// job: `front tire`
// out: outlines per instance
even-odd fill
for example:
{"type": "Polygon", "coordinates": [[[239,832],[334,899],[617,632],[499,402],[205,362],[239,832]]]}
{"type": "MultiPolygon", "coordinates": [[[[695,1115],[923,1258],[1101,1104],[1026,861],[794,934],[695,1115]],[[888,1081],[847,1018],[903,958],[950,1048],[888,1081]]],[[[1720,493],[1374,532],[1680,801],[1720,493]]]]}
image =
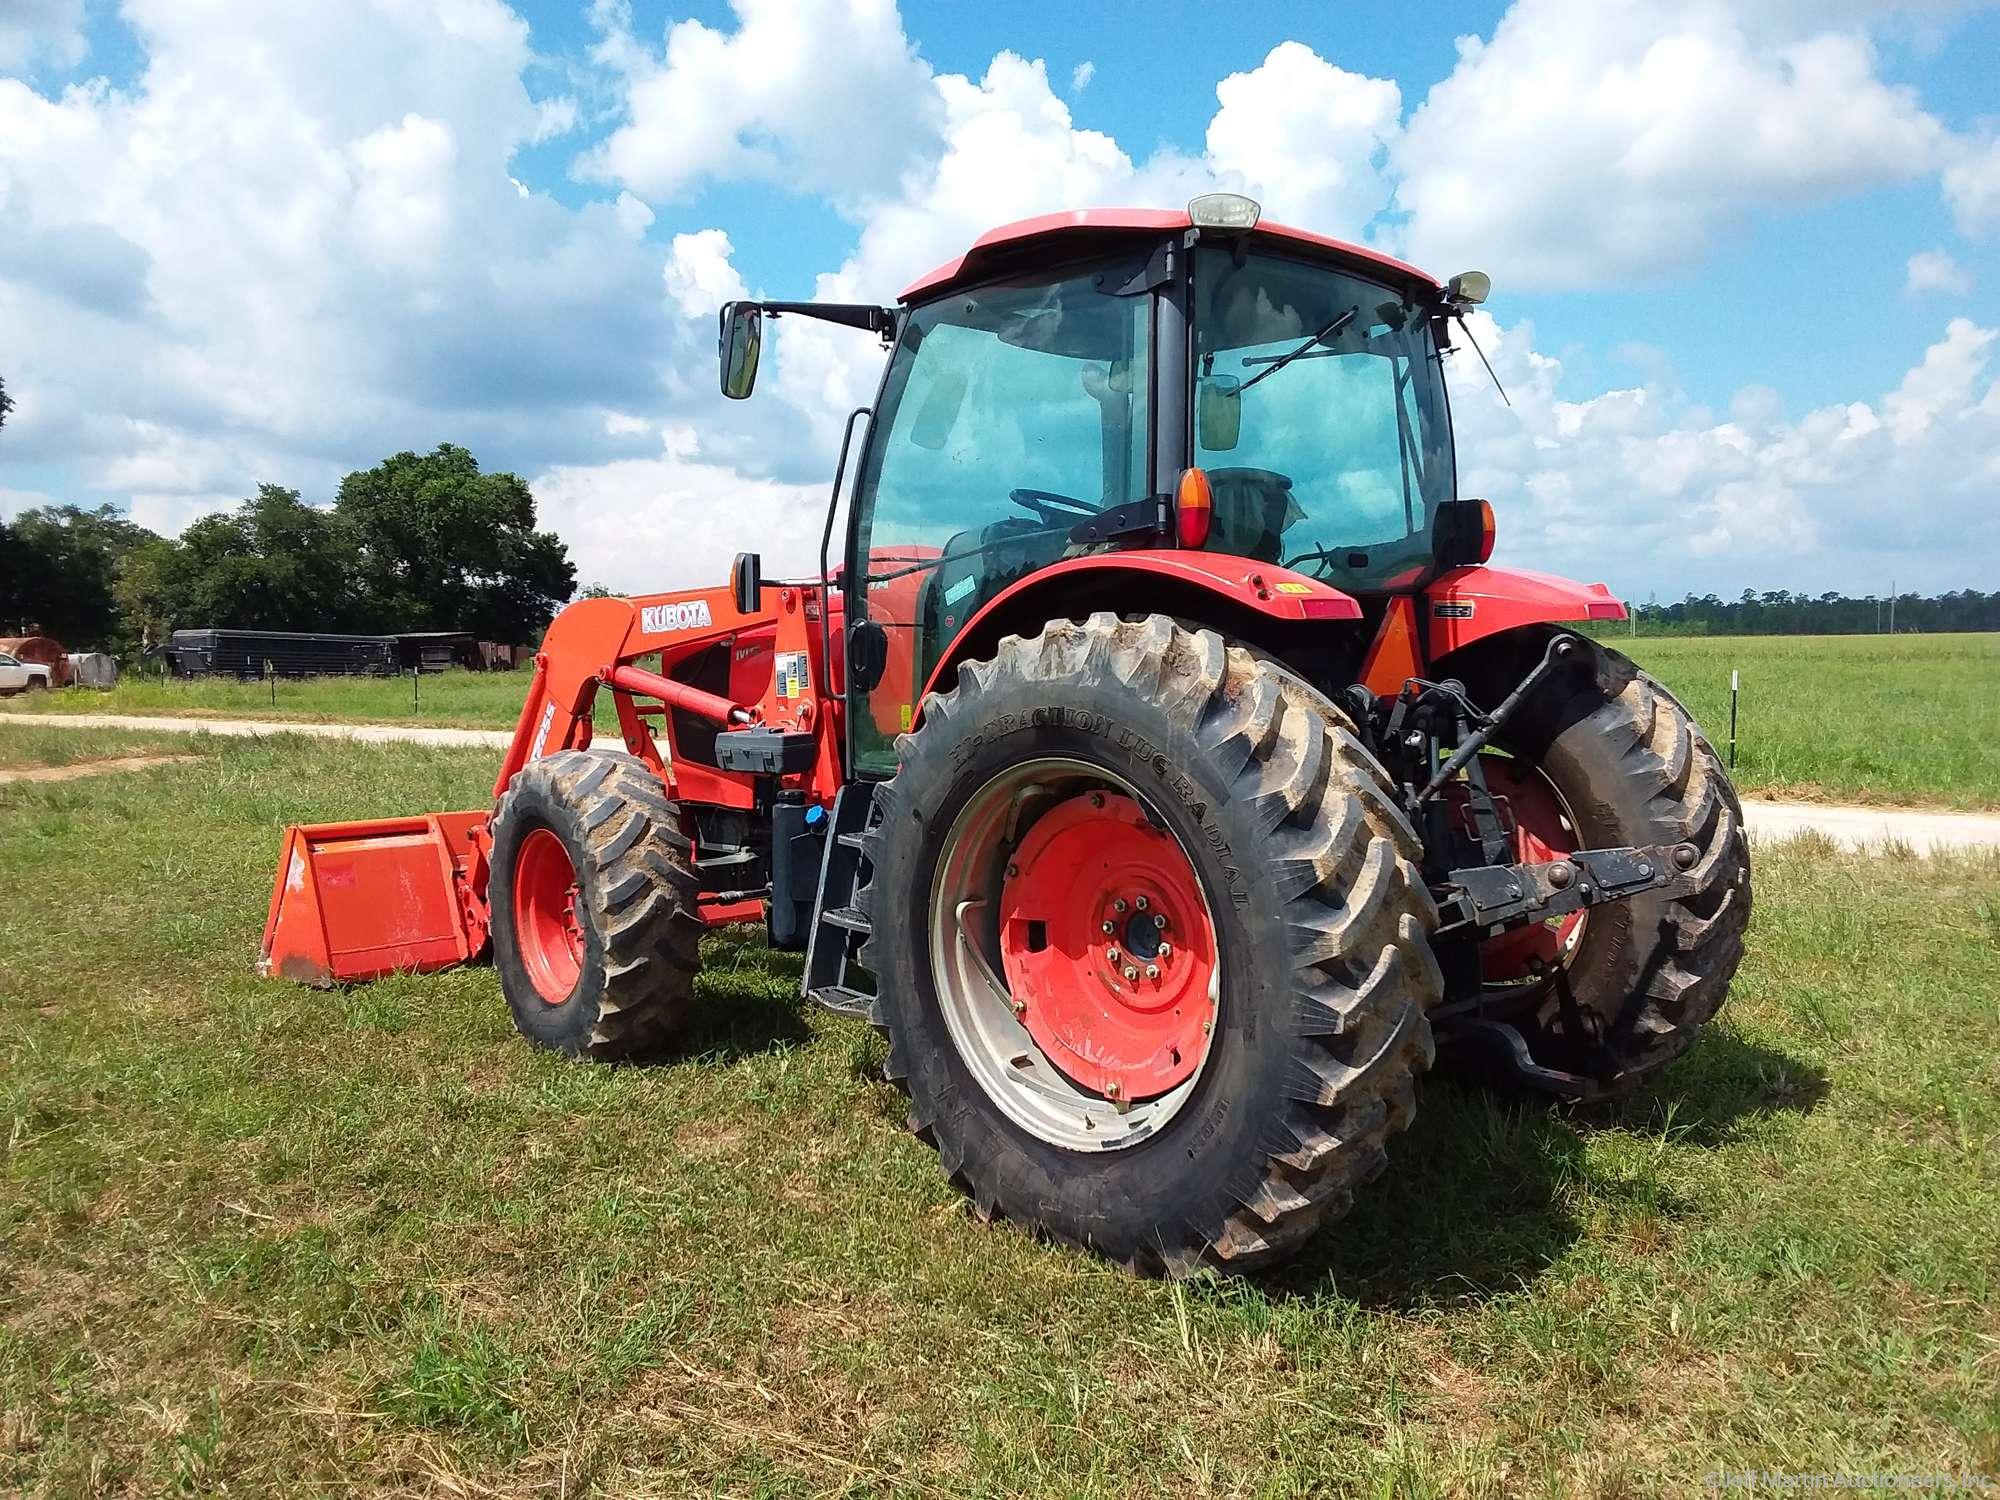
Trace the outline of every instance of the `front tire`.
{"type": "Polygon", "coordinates": [[[860,958],[879,978],[875,1017],[889,1039],[887,1076],[910,1094],[910,1123],[986,1219],[999,1215],[1147,1273],[1185,1274],[1205,1264],[1248,1270],[1289,1256],[1386,1166],[1385,1143],[1413,1117],[1416,1079],[1434,1055],[1427,1015],[1442,986],[1427,940],[1437,914],[1416,867],[1419,844],[1339,710],[1282,667],[1218,636],[1155,616],[1125,621],[1101,614],[1001,641],[992,660],[966,663],[952,691],[928,701],[922,726],[899,742],[899,774],[879,790],[864,841],[873,872],[857,898],[872,927],[860,958]],[[1192,961],[1211,960],[1212,1011],[1189,989],[1164,995],[1212,1024],[1183,1056],[1187,1035],[1143,1014],[1172,976],[1139,977],[1119,893],[1130,888],[1175,909],[1170,933],[1191,931],[1192,961]],[[1015,1049],[1049,1107],[1017,1108],[967,1035],[983,1029],[1015,1049]],[[1118,930],[1091,940],[1126,949],[1106,968],[1088,952],[1023,986],[1020,965],[1102,925],[1118,930]],[[1044,906],[1028,912],[1024,939],[999,927],[1044,859],[1044,906]],[[1031,998],[1058,1008],[1067,1046],[1004,1013],[1031,998]],[[968,844],[966,831],[1012,808],[1000,843],[968,844]]]}
{"type": "Polygon", "coordinates": [[[690,863],[693,846],[679,830],[679,813],[649,766],[621,752],[569,750],[534,761],[514,777],[493,818],[492,874],[489,886],[494,961],[518,1029],[533,1042],[572,1057],[612,1062],[654,1052],[685,1023],[699,966],[698,882],[690,863]]]}

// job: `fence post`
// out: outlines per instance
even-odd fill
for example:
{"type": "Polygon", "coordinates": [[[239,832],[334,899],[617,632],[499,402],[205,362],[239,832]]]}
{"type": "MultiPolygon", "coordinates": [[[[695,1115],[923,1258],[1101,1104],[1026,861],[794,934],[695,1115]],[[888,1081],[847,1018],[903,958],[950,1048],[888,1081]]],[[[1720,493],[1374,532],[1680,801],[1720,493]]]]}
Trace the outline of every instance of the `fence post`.
{"type": "Polygon", "coordinates": [[[1728,760],[1729,769],[1733,772],[1736,767],[1737,757],[1738,702],[1740,682],[1738,669],[1732,669],[1731,675],[1730,718],[1728,760]]]}

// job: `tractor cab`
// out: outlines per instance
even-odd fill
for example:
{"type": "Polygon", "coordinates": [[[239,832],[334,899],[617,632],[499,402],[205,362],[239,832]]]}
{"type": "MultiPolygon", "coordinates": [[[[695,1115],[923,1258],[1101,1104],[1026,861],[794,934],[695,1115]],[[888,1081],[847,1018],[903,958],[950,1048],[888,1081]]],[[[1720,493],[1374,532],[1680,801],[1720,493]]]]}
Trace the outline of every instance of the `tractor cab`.
{"type": "MultiPolygon", "coordinates": [[[[964,255],[916,282],[874,322],[892,347],[853,485],[846,578],[867,580],[847,598],[853,629],[879,632],[879,675],[858,682],[852,753],[861,772],[893,772],[894,744],[962,629],[1008,589],[1060,562],[1110,551],[1190,549],[1270,565],[1360,597],[1416,590],[1455,558],[1440,553],[1438,527],[1455,502],[1454,458],[1443,368],[1448,322],[1483,276],[1442,285],[1415,268],[1376,252],[1262,221],[1252,201],[1213,194],[1180,213],[1094,210],[1046,216],[991,231],[964,255]]],[[[724,357],[760,339],[758,304],[724,310],[724,357]]],[[[763,303],[762,308],[822,316],[833,309],[763,303]]]]}

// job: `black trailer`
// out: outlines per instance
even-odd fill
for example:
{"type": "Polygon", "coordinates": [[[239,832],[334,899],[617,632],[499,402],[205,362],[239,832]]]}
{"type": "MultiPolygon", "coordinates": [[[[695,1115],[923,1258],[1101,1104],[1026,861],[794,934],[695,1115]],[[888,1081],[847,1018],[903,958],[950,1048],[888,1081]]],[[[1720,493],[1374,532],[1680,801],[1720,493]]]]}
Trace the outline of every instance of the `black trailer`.
{"type": "Polygon", "coordinates": [[[393,675],[399,667],[398,638],[392,635],[359,635],[281,632],[229,629],[175,630],[167,650],[175,675],[190,677],[217,675],[256,678],[271,674],[290,677],[326,675],[393,675]]]}
{"type": "Polygon", "coordinates": [[[457,666],[473,670],[483,669],[487,663],[477,640],[470,632],[439,632],[405,632],[396,636],[399,666],[405,671],[419,669],[425,672],[439,672],[457,666]]]}

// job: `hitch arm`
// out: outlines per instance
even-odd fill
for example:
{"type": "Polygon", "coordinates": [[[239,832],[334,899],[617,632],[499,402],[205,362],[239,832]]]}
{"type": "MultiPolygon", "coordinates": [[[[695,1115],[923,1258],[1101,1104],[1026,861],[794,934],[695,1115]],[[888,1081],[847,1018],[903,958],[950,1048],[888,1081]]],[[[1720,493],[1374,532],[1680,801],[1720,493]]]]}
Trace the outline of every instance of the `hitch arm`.
{"type": "Polygon", "coordinates": [[[1685,895],[1696,889],[1692,873],[1700,855],[1694,844],[1678,844],[1579,850],[1551,862],[1469,867],[1452,871],[1438,894],[1442,919],[1437,938],[1472,937],[1644,894],[1685,895]]]}
{"type": "Polygon", "coordinates": [[[1566,660],[1576,649],[1576,642],[1568,635],[1559,635],[1551,641],[1542,658],[1476,731],[1462,739],[1458,747],[1414,799],[1419,806],[1438,794],[1485,746],[1529,694],[1559,662],[1566,660]]]}

